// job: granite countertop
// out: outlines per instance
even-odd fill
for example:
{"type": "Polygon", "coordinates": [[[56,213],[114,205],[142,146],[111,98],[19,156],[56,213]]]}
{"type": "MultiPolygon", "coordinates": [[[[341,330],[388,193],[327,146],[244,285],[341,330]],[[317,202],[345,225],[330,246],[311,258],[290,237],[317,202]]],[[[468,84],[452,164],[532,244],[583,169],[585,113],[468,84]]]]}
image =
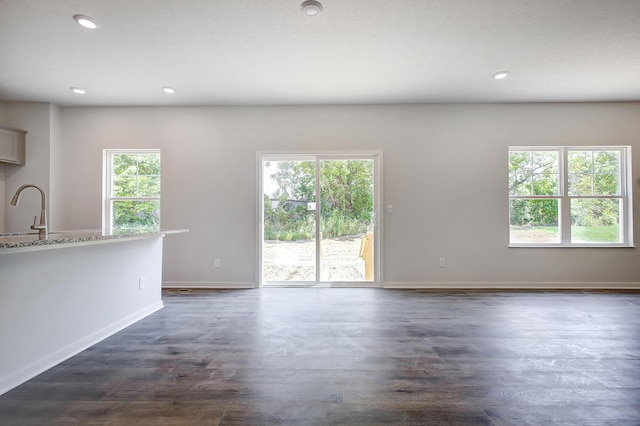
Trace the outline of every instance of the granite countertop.
{"type": "Polygon", "coordinates": [[[42,238],[36,233],[18,233],[0,234],[0,253],[9,253],[19,251],[29,251],[43,249],[63,247],[70,244],[94,244],[98,243],[156,237],[162,237],[169,234],[189,232],[185,229],[173,230],[145,231],[137,231],[133,230],[108,232],[93,229],[95,230],[79,230],[50,232],[47,236],[42,238]]]}

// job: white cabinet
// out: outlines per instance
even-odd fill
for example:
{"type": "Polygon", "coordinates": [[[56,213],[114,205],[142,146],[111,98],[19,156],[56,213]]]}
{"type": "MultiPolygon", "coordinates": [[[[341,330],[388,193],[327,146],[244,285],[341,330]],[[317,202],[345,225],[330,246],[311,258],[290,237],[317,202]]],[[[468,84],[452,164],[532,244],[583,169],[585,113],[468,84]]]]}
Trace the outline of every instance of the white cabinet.
{"type": "Polygon", "coordinates": [[[0,126],[0,162],[22,165],[25,165],[26,132],[27,131],[0,126]]]}

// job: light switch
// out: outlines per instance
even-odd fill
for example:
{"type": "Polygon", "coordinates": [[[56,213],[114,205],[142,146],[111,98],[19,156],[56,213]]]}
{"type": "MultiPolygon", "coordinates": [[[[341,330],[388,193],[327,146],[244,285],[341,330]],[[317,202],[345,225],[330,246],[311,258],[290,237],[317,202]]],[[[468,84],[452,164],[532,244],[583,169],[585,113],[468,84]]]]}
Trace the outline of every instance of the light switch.
{"type": "Polygon", "coordinates": [[[394,209],[393,205],[389,204],[388,206],[387,204],[386,211],[387,209],[387,214],[392,214],[394,210],[394,209]]]}

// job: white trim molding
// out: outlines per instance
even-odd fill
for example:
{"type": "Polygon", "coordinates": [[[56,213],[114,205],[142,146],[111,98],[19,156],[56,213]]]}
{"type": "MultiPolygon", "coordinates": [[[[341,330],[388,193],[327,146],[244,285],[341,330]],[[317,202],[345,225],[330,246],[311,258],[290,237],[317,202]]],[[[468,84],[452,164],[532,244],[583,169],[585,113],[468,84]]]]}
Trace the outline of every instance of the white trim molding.
{"type": "Polygon", "coordinates": [[[383,283],[383,288],[388,289],[470,289],[492,290],[494,289],[517,290],[535,290],[539,289],[552,290],[640,290],[640,282],[514,282],[509,282],[387,282],[383,283]]]}
{"type": "MultiPolygon", "coordinates": [[[[510,281],[508,282],[384,282],[382,286],[373,288],[392,289],[433,289],[454,290],[458,289],[499,290],[602,290],[640,290],[640,282],[516,282],[510,281]]],[[[248,282],[168,281],[163,281],[162,289],[221,289],[246,289],[259,288],[256,283],[248,282]]],[[[266,286],[261,288],[306,288],[329,287],[333,288],[364,287],[356,283],[332,283],[332,285],[317,285],[303,286],[299,285],[279,286],[266,286]]]]}
{"type": "Polygon", "coordinates": [[[163,289],[249,289],[259,287],[255,282],[221,282],[199,281],[163,281],[162,286],[163,289]]]}

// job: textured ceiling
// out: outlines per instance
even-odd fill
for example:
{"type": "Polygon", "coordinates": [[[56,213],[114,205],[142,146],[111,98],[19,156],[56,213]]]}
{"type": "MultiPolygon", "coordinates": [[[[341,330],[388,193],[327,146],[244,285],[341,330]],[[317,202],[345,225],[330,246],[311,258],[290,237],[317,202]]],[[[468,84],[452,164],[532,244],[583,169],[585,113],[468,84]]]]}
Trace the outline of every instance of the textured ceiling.
{"type": "Polygon", "coordinates": [[[313,18],[300,12],[300,0],[0,0],[0,99],[7,101],[41,101],[64,105],[254,105],[359,104],[463,102],[580,101],[640,100],[640,0],[323,0],[324,12],[313,18]],[[100,27],[94,31],[82,28],[72,20],[74,13],[93,16],[100,27]],[[496,81],[490,76],[502,68],[512,71],[506,80],[496,81]],[[165,84],[177,88],[177,94],[167,96],[159,88],[165,84]],[[72,85],[87,89],[85,96],[74,95],[69,89],[72,85]]]}

